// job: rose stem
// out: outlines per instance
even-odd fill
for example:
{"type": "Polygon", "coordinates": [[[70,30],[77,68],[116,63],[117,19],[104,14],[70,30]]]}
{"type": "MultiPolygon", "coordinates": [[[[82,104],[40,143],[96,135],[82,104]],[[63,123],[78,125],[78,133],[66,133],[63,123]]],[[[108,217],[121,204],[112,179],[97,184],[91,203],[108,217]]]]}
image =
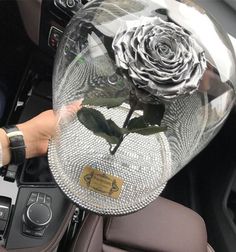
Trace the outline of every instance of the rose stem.
{"type": "MultiPolygon", "coordinates": [[[[137,102],[137,100],[135,104],[133,104],[133,105],[130,109],[128,114],[127,115],[127,116],[123,125],[123,128],[126,128],[127,127],[131,117],[135,109],[137,102]]],[[[118,143],[117,144],[114,148],[114,149],[110,151],[111,155],[114,155],[120,146],[124,139],[124,136],[121,136],[118,143]]]]}

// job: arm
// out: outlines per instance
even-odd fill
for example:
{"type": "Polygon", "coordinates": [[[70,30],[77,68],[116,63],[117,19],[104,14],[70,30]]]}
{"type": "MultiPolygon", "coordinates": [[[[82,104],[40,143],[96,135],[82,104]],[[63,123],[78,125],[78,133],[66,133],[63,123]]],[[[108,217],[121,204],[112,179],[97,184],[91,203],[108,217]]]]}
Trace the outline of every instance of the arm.
{"type": "MultiPolygon", "coordinates": [[[[55,115],[51,109],[42,113],[30,120],[24,123],[16,125],[22,131],[24,138],[26,149],[26,158],[30,158],[46,154],[49,140],[54,134],[55,132],[57,120],[55,115]]],[[[9,140],[4,130],[0,129],[0,142],[2,146],[2,151],[3,165],[9,164],[10,160],[9,140]]]]}
{"type": "MultiPolygon", "coordinates": [[[[57,114],[54,113],[53,110],[49,110],[42,113],[30,120],[24,123],[17,125],[18,129],[23,133],[24,140],[26,148],[26,158],[30,158],[45,155],[47,152],[49,139],[54,136],[56,131],[56,127],[59,122],[69,122],[75,116],[77,111],[82,107],[82,100],[78,100],[68,105],[57,112],[57,114]]],[[[4,130],[0,128],[0,142],[2,146],[2,160],[3,165],[9,164],[11,157],[9,146],[9,140],[4,130]]]]}

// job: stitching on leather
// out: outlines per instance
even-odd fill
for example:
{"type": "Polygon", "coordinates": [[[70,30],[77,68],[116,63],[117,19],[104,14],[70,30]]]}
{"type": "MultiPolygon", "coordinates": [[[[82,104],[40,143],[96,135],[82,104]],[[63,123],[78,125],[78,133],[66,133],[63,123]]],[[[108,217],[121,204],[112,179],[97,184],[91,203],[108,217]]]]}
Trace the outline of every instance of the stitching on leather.
{"type": "Polygon", "coordinates": [[[95,225],[94,224],[94,229],[91,236],[89,241],[87,250],[85,251],[89,251],[89,250],[91,243],[92,240],[95,232],[98,226],[98,225],[100,218],[99,216],[96,216],[97,219],[95,225]]]}
{"type": "Polygon", "coordinates": [[[90,214],[88,214],[85,218],[81,227],[79,231],[73,246],[72,249],[73,252],[75,251],[75,248],[81,233],[83,228],[84,228],[86,222],[90,214]]]}

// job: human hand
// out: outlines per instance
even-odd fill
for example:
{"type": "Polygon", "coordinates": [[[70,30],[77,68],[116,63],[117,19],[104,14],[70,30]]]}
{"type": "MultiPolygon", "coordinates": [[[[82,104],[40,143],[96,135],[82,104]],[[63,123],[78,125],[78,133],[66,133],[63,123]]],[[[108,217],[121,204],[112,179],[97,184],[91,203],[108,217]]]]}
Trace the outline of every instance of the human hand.
{"type": "MultiPolygon", "coordinates": [[[[49,140],[56,134],[56,129],[58,124],[62,124],[68,122],[75,117],[77,112],[82,106],[82,100],[78,100],[57,111],[57,113],[54,113],[53,110],[49,110],[42,113],[30,120],[23,123],[17,125],[20,131],[22,131],[26,148],[26,158],[30,158],[45,155],[47,152],[49,140]]],[[[8,165],[11,159],[11,155],[9,147],[9,140],[4,130],[0,128],[0,141],[2,149],[2,165],[8,165]]]]}
{"type": "Polygon", "coordinates": [[[57,119],[56,116],[52,110],[48,110],[48,111],[43,112],[37,116],[28,121],[21,124],[18,124],[17,127],[22,131],[24,138],[26,149],[26,158],[30,158],[43,155],[47,152],[49,138],[50,139],[55,133],[57,123],[57,119]]]}
{"type": "Polygon", "coordinates": [[[23,134],[26,147],[26,158],[30,158],[46,154],[48,147],[48,143],[51,138],[56,134],[56,130],[57,126],[61,121],[70,120],[76,113],[81,107],[82,100],[71,103],[63,108],[56,113],[50,110],[43,112],[37,116],[30,120],[24,123],[17,125],[17,127],[21,130],[23,134]]]}

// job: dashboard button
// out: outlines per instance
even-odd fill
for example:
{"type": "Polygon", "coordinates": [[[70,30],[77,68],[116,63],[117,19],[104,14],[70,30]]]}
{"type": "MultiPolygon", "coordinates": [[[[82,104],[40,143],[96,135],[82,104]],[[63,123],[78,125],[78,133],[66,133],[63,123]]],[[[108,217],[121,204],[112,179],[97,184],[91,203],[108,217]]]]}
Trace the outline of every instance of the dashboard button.
{"type": "Polygon", "coordinates": [[[77,12],[85,3],[89,2],[89,0],[54,0],[54,5],[62,11],[68,15],[71,16],[77,12]]]}
{"type": "Polygon", "coordinates": [[[32,234],[33,236],[33,231],[32,230],[28,228],[24,225],[23,228],[23,233],[31,236],[32,234]]]}
{"type": "Polygon", "coordinates": [[[44,233],[45,229],[38,231],[32,231],[32,235],[38,237],[42,237],[44,233]]]}
{"type": "Polygon", "coordinates": [[[38,231],[33,230],[29,228],[25,225],[23,225],[23,230],[22,228],[23,233],[29,236],[42,237],[45,231],[45,229],[38,231]]]}
{"type": "Polygon", "coordinates": [[[9,208],[3,207],[0,206],[0,220],[2,220],[6,221],[8,217],[9,212],[9,208]]]}
{"type": "Polygon", "coordinates": [[[75,0],[67,0],[66,3],[67,7],[71,8],[75,7],[75,3],[76,5],[75,0]]]}
{"type": "Polygon", "coordinates": [[[48,45],[52,48],[56,50],[57,48],[63,33],[62,31],[57,28],[53,26],[50,29],[48,39],[48,45]]]}
{"type": "Polygon", "coordinates": [[[36,200],[40,203],[44,203],[45,201],[46,195],[42,193],[39,193],[38,200],[36,200]]]}
{"type": "Polygon", "coordinates": [[[50,198],[47,194],[46,197],[45,204],[47,204],[50,208],[51,202],[51,196],[50,198]]]}
{"type": "Polygon", "coordinates": [[[33,192],[33,194],[32,192],[28,201],[27,205],[29,205],[37,201],[38,195],[38,193],[33,192]]]}

